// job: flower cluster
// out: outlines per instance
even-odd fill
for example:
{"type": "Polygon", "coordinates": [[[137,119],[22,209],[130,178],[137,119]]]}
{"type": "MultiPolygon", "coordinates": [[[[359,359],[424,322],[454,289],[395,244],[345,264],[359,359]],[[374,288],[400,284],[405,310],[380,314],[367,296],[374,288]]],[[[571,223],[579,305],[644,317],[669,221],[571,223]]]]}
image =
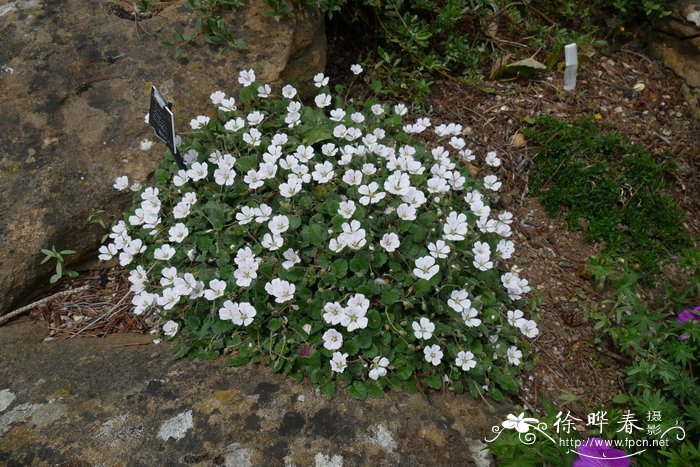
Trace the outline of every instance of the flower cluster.
{"type": "MultiPolygon", "coordinates": [[[[191,119],[192,137],[183,139],[180,149],[186,168],[180,170],[169,157],[155,176],[159,186],[142,189],[132,210],[113,226],[108,243],[99,248],[102,261],[118,256],[120,264],[129,268],[134,313],[160,313],[165,336],[186,335],[181,352],[208,357],[227,351],[232,365],[265,360],[277,371],[309,377],[329,394],[340,380],[356,398],[387,387],[448,386],[456,391],[487,392],[498,398],[499,388],[514,391],[513,368],[522,363],[521,339],[537,337],[537,323],[510,305],[531,290],[519,267],[509,263],[515,251],[511,212],[492,209],[489,199],[503,186],[496,173],[487,174],[480,184],[468,168],[478,158],[464,140],[460,123],[433,124],[429,118],[409,119],[406,105],[387,106],[374,99],[364,103],[343,103],[332,96],[326,75],[316,74],[313,84],[320,90],[310,105],[303,105],[294,86],[284,85],[277,100],[270,85],[258,83],[253,69],[238,74],[242,90],[237,99],[217,90],[210,97],[216,111],[191,119]],[[420,141],[421,134],[432,129],[439,142],[431,147],[420,141]]],[[[482,162],[495,173],[503,162],[491,151],[482,162]]],[[[116,179],[114,187],[123,190],[130,186],[127,176],[116,179]]],[[[359,64],[352,73],[362,74],[359,64]]]]}

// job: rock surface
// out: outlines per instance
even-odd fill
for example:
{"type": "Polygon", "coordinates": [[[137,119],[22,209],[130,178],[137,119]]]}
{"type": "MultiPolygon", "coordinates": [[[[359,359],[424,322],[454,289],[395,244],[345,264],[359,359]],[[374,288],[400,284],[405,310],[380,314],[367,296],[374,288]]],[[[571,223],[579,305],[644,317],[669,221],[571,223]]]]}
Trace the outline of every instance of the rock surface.
{"type": "Polygon", "coordinates": [[[116,216],[130,203],[130,195],[119,195],[110,187],[117,176],[127,174],[131,179],[142,180],[157,167],[166,148],[160,143],[140,145],[143,139],[156,140],[142,118],[148,111],[150,84],[156,84],[173,103],[178,129],[185,133],[192,116],[215,111],[208,97],[213,90],[221,90],[232,96],[238,87],[237,71],[253,67],[260,81],[279,85],[283,83],[311,83],[312,76],[325,66],[325,40],[323,19],[317,10],[305,9],[278,20],[262,16],[268,8],[264,0],[255,0],[235,16],[234,35],[247,41],[249,48],[222,56],[206,45],[187,50],[180,58],[174,59],[171,51],[160,45],[160,40],[170,40],[173,24],[183,30],[194,24],[194,15],[177,1],[158,2],[165,8],[151,17],[133,21],[133,1],[74,0],[56,1],[28,0],[0,1],[0,127],[0,263],[0,315],[28,301],[47,280],[51,265],[40,266],[42,248],[75,249],[80,253],[70,258],[72,262],[95,255],[101,232],[86,221],[92,209],[103,209],[116,216]]]}
{"type": "Polygon", "coordinates": [[[672,3],[672,14],[655,24],[655,33],[650,44],[652,55],[659,59],[670,69],[684,81],[682,90],[685,98],[692,107],[695,118],[700,119],[700,0],[683,0],[672,3]]]}
{"type": "Polygon", "coordinates": [[[152,346],[146,336],[116,334],[104,339],[82,339],[42,344],[45,327],[25,319],[0,329],[0,465],[144,465],[306,466],[405,465],[486,466],[493,464],[481,439],[492,434],[490,428],[505,419],[507,407],[501,406],[498,414],[487,413],[485,404],[466,395],[389,393],[383,399],[353,400],[341,392],[331,402],[317,392],[312,383],[287,380],[263,367],[228,368],[220,361],[173,360],[166,345],[152,346]]]}

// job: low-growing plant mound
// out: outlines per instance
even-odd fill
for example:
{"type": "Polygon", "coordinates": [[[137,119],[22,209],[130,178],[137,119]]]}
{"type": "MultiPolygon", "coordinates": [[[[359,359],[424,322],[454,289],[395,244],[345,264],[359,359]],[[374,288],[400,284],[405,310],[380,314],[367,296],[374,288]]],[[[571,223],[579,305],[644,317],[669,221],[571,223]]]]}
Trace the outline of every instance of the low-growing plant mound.
{"type": "MultiPolygon", "coordinates": [[[[131,211],[111,229],[110,243],[100,248],[102,260],[118,256],[121,264],[131,269],[134,313],[156,312],[161,314],[165,336],[179,336],[177,355],[213,358],[226,353],[230,365],[264,362],[273,369],[299,379],[307,376],[330,396],[339,380],[356,398],[382,394],[386,387],[416,390],[419,385],[502,398],[502,391],[517,392],[513,373],[522,362],[521,336],[537,336],[537,325],[513,304],[531,289],[516,266],[508,263],[515,249],[511,237],[512,213],[491,210],[488,197],[499,190],[501,183],[493,173],[478,184],[472,174],[474,156],[461,137],[461,125],[451,123],[434,126],[427,117],[405,123],[406,106],[388,106],[375,100],[355,104],[332,98],[325,75],[314,77],[319,92],[311,106],[302,105],[290,84],[281,89],[282,98],[272,98],[270,86],[257,84],[252,69],[239,73],[242,89],[237,100],[217,90],[210,97],[217,111],[191,120],[192,136],[181,140],[186,170],[180,170],[169,153],[155,176],[158,185],[141,190],[131,211]],[[416,137],[430,128],[446,143],[430,147],[416,137]]],[[[502,163],[494,152],[484,159],[487,172],[496,172],[502,163]]],[[[129,179],[120,176],[114,187],[126,190],[129,179]]]]}
{"type": "Polygon", "coordinates": [[[535,159],[536,167],[531,176],[530,187],[551,215],[566,207],[565,217],[570,226],[581,229],[589,240],[604,243],[606,256],[624,257],[638,270],[652,274],[658,272],[662,263],[691,244],[682,226],[682,214],[665,190],[664,175],[670,164],[657,161],[643,146],[632,144],[611,128],[590,119],[573,122],[565,122],[549,116],[537,118],[525,132],[531,142],[538,147],[535,159]]]}

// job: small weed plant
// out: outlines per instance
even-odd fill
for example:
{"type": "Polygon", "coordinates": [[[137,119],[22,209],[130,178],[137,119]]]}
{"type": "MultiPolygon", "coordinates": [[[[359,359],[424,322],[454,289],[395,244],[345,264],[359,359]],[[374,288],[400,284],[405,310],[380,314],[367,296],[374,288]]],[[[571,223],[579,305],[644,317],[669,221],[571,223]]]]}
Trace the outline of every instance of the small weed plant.
{"type": "Polygon", "coordinates": [[[40,264],[44,264],[51,260],[55,260],[55,273],[50,278],[49,282],[53,284],[57,282],[65,275],[71,278],[78,276],[78,272],[65,269],[65,256],[77,253],[73,250],[64,250],[58,251],[54,246],[50,249],[41,249],[41,253],[45,255],[40,264]]]}
{"type": "MultiPolygon", "coordinates": [[[[230,366],[261,362],[296,379],[308,377],[329,397],[340,382],[353,397],[381,396],[386,388],[417,390],[423,386],[489,396],[497,400],[518,390],[515,376],[523,365],[528,339],[538,335],[537,323],[518,309],[518,302],[531,288],[511,258],[515,247],[511,238],[512,213],[489,208],[489,199],[501,188],[497,173],[502,163],[495,152],[486,155],[483,182],[474,179],[468,163],[477,157],[466,146],[459,123],[433,124],[428,118],[409,119],[405,105],[388,106],[373,98],[365,102],[346,102],[334,96],[323,73],[313,78],[319,93],[308,106],[299,101],[295,87],[286,84],[276,98],[268,85],[258,83],[252,69],[240,73],[241,92],[237,99],[217,90],[210,96],[215,110],[190,121],[193,132],[180,146],[187,169],[179,170],[170,154],[155,175],[156,185],[141,190],[132,209],[112,229],[109,242],[99,249],[103,261],[116,256],[131,272],[133,313],[160,313],[163,334],[180,344],[175,355],[211,358],[227,355],[230,366]],[[430,130],[441,142],[429,146],[419,138],[430,130]]],[[[127,190],[129,180],[120,176],[114,187],[127,190]]],[[[355,75],[363,71],[359,65],[352,66],[355,75]]],[[[346,95],[340,85],[334,95],[346,95]]]]}

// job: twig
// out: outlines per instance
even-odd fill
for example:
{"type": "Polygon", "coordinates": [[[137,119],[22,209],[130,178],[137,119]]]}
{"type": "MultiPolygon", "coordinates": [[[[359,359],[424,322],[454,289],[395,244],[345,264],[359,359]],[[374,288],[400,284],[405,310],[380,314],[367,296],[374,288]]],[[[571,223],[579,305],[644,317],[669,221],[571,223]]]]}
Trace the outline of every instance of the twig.
{"type": "Polygon", "coordinates": [[[0,326],[1,326],[8,321],[52,300],[87,290],[91,285],[86,285],[73,289],[64,290],[34,302],[0,317],[0,326]]]}

